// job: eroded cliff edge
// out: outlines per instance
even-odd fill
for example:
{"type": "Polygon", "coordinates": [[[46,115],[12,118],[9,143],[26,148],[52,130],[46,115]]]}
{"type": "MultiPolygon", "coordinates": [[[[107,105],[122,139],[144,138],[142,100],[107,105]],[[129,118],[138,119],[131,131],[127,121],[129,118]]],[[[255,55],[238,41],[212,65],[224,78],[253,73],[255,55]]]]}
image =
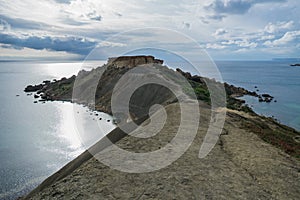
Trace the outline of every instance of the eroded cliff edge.
{"type": "MultiPolygon", "coordinates": [[[[166,168],[155,172],[140,174],[133,174],[123,173],[109,168],[98,161],[87,151],[46,180],[37,188],[27,196],[27,199],[137,199],[167,199],[171,198],[180,199],[239,199],[243,198],[278,199],[298,199],[300,192],[300,166],[298,158],[299,154],[298,132],[275,121],[273,119],[259,116],[254,113],[240,101],[233,97],[248,94],[256,96],[257,94],[246,90],[225,84],[228,100],[226,121],[224,129],[218,143],[207,157],[203,159],[198,159],[198,153],[210,120],[210,100],[206,85],[203,77],[193,76],[178,69],[177,72],[171,71],[159,63],[150,62],[142,64],[152,64],[161,70],[166,70],[170,73],[180,73],[187,78],[195,91],[200,104],[201,124],[195,140],[189,149],[182,157],[166,168]]],[[[176,98],[164,88],[154,86],[142,89],[141,94],[148,94],[147,99],[143,99],[142,104],[138,103],[142,95],[137,95],[136,100],[132,100],[132,112],[138,123],[148,124],[146,112],[153,103],[159,103],[165,106],[168,114],[168,120],[165,126],[154,138],[140,140],[127,135],[118,128],[113,131],[107,136],[121,148],[136,152],[144,152],[153,151],[162,147],[175,135],[180,123],[178,117],[180,115],[176,98]],[[155,97],[160,94],[164,94],[154,102],[146,100],[155,97]],[[141,112],[141,107],[146,109],[141,112]],[[152,93],[146,93],[151,89],[152,93]]],[[[95,105],[90,105],[90,102],[77,99],[78,103],[83,103],[102,111],[111,112],[109,105],[111,92],[115,82],[133,66],[115,66],[110,63],[97,89],[95,105]]],[[[72,90],[76,76],[53,82],[47,82],[30,91],[37,91],[44,100],[71,100],[72,90]]],[[[82,85],[88,84],[99,68],[89,72],[81,71],[81,75],[87,77],[82,85]]],[[[104,141],[100,141],[91,148],[95,151],[99,151],[107,145],[104,141]]]]}

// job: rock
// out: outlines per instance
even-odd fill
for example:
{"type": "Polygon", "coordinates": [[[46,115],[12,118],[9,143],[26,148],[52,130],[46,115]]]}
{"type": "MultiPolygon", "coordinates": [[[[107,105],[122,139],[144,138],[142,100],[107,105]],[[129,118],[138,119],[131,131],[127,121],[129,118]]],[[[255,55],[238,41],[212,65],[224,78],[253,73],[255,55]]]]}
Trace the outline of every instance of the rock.
{"type": "Polygon", "coordinates": [[[191,79],[192,80],[199,83],[205,83],[202,79],[202,77],[195,75],[196,76],[192,76],[191,79]]]}
{"type": "Polygon", "coordinates": [[[36,94],[35,93],[34,98],[39,98],[40,96],[36,94]]]}
{"type": "Polygon", "coordinates": [[[236,100],[243,104],[247,102],[246,101],[242,99],[238,99],[236,100]]]}
{"type": "Polygon", "coordinates": [[[267,98],[273,98],[271,95],[267,94],[262,94],[262,97],[267,98]]]}
{"type": "Polygon", "coordinates": [[[297,143],[300,143],[300,136],[295,136],[294,139],[297,143]]]}
{"type": "Polygon", "coordinates": [[[17,94],[16,97],[17,97],[21,96],[17,94]]]}
{"type": "Polygon", "coordinates": [[[50,84],[51,82],[52,81],[46,80],[42,82],[45,84],[50,84]]]}
{"type": "Polygon", "coordinates": [[[42,93],[40,97],[45,100],[48,100],[48,98],[46,94],[44,93],[42,93]]]}
{"type": "MultiPolygon", "coordinates": [[[[188,72],[184,72],[180,69],[178,68],[175,70],[186,78],[188,79],[192,79],[192,77],[190,73],[188,72]]],[[[194,81],[195,81],[195,80],[194,79],[194,81]]],[[[196,80],[196,82],[197,82],[197,81],[196,80]]]]}
{"type": "Polygon", "coordinates": [[[34,103],[38,103],[38,101],[34,101],[34,103]]]}
{"type": "Polygon", "coordinates": [[[33,85],[35,86],[31,85],[28,85],[25,89],[24,91],[27,92],[37,92],[37,91],[42,89],[43,87],[43,85],[41,84],[39,85],[33,85]]]}
{"type": "Polygon", "coordinates": [[[258,94],[255,92],[251,92],[249,91],[247,95],[254,96],[254,97],[258,97],[258,94]]]}
{"type": "Polygon", "coordinates": [[[272,100],[272,98],[265,98],[265,102],[270,103],[272,100]]]}

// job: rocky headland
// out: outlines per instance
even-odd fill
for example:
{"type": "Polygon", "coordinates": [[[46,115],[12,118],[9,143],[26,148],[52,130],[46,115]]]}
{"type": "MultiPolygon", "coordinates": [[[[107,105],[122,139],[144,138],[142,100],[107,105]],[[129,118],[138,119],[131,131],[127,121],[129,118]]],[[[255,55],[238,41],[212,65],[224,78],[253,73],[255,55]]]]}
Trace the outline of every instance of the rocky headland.
{"type": "Polygon", "coordinates": [[[300,63],[296,63],[298,64],[292,64],[289,66],[300,66],[300,63]]]}
{"type": "MultiPolygon", "coordinates": [[[[169,82],[178,84],[182,74],[192,87],[193,91],[182,90],[182,96],[188,96],[192,91],[199,103],[201,125],[198,130],[196,138],[186,153],[172,164],[160,170],[148,173],[136,174],[121,172],[110,168],[95,159],[90,152],[96,153],[109,147],[102,139],[82,154],[46,180],[23,199],[299,199],[300,195],[300,133],[293,129],[279,123],[271,118],[257,115],[239,97],[246,95],[257,97],[259,101],[272,101],[273,97],[267,94],[260,95],[251,91],[225,83],[218,83],[213,80],[188,73],[179,69],[175,71],[164,66],[162,61],[150,56],[135,56],[131,57],[122,57],[109,59],[108,63],[101,67],[88,71],[82,71],[76,76],[53,81],[45,81],[39,85],[25,87],[25,92],[35,92],[34,97],[42,101],[69,101],[86,105],[93,109],[111,114],[111,98],[114,87],[124,74],[136,66],[151,66],[167,75],[169,82]],[[225,87],[227,102],[225,126],[217,144],[208,156],[202,159],[198,159],[199,149],[203,141],[211,119],[211,103],[210,94],[206,84],[212,80],[217,90],[225,87]],[[76,95],[76,99],[72,98],[74,87],[85,88],[81,93],[76,95]],[[102,74],[99,84],[93,84],[98,74],[102,74]],[[90,90],[95,90],[94,95],[90,96],[90,90]],[[80,81],[76,82],[78,76],[80,81]]],[[[142,86],[130,99],[129,109],[131,116],[138,125],[146,126],[149,122],[149,110],[152,105],[157,104],[163,105],[168,115],[166,123],[163,128],[153,137],[145,139],[140,139],[127,135],[118,127],[106,136],[110,140],[121,148],[134,152],[145,152],[154,151],[164,146],[175,136],[180,123],[180,111],[177,97],[166,88],[155,84],[142,86]]],[[[140,76],[138,71],[125,80],[124,85],[134,81],[140,76]]],[[[131,133],[139,135],[139,129],[134,129],[131,133]]],[[[159,111],[151,114],[154,119],[159,111]]],[[[111,156],[118,157],[117,152],[111,156]]],[[[145,135],[148,130],[144,130],[145,135]]]]}

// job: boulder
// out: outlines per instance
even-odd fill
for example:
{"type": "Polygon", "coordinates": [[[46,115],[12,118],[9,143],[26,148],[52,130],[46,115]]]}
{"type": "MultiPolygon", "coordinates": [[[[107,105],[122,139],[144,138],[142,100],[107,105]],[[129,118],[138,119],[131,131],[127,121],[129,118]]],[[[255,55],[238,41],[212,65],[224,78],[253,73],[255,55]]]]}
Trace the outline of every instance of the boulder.
{"type": "Polygon", "coordinates": [[[271,95],[267,94],[262,94],[262,97],[267,98],[273,98],[271,95]]]}
{"type": "Polygon", "coordinates": [[[39,85],[33,85],[35,86],[31,85],[29,85],[23,90],[26,92],[37,92],[37,91],[42,89],[43,87],[43,85],[41,84],[39,85]]]}
{"type": "Polygon", "coordinates": [[[43,81],[44,85],[45,83],[46,85],[51,83],[51,81],[47,80],[43,81]]]}

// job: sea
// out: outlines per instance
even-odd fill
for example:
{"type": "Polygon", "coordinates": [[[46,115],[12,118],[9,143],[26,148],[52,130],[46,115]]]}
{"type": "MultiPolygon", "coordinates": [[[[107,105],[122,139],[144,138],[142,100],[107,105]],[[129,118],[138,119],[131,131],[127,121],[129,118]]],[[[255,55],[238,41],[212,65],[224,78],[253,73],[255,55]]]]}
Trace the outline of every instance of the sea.
{"type": "MultiPolygon", "coordinates": [[[[0,133],[0,199],[15,199],[27,193],[48,177],[84,151],[91,143],[86,143],[78,133],[79,129],[98,133],[90,137],[87,141],[96,141],[116,127],[112,122],[112,117],[103,113],[95,113],[82,106],[65,102],[43,102],[34,103],[33,94],[27,94],[22,91],[28,84],[38,84],[45,80],[52,80],[77,74],[80,69],[88,70],[102,65],[103,61],[96,61],[87,63],[73,62],[54,63],[50,62],[11,62],[0,62],[0,133]],[[73,116],[80,115],[80,128],[77,122],[78,118],[73,116]]],[[[300,131],[300,67],[292,67],[289,62],[281,61],[215,61],[216,65],[224,81],[234,85],[242,87],[260,94],[267,93],[273,96],[277,102],[265,103],[260,103],[257,98],[249,97],[243,97],[251,108],[259,114],[276,118],[280,122],[300,131]]],[[[181,67],[177,62],[173,67],[181,67]]]]}

